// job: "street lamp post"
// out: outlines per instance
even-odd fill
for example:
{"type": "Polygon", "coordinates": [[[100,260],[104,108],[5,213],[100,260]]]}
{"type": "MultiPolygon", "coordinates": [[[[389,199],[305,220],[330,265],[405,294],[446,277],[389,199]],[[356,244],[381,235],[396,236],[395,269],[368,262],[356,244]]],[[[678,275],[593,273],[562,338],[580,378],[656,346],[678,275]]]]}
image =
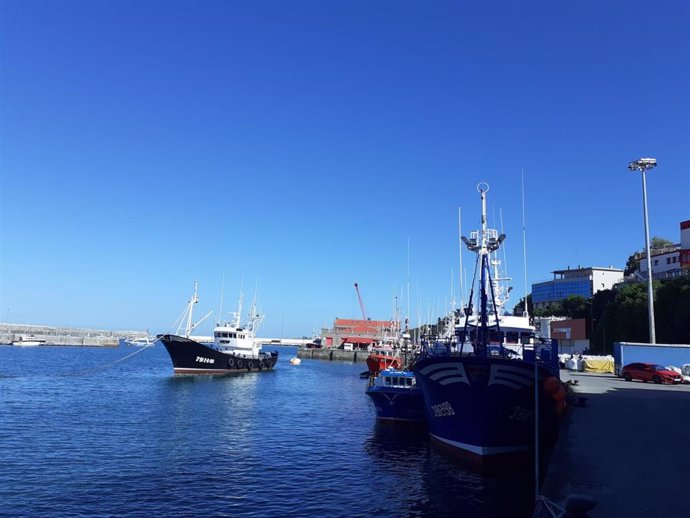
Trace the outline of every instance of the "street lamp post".
{"type": "Polygon", "coordinates": [[[653,158],[641,158],[628,164],[628,169],[632,171],[640,171],[642,175],[643,205],[645,232],[646,260],[648,275],[648,301],[649,323],[649,337],[651,345],[656,343],[655,332],[654,309],[651,259],[649,229],[647,203],[646,180],[646,171],[657,166],[657,160],[653,158]]]}

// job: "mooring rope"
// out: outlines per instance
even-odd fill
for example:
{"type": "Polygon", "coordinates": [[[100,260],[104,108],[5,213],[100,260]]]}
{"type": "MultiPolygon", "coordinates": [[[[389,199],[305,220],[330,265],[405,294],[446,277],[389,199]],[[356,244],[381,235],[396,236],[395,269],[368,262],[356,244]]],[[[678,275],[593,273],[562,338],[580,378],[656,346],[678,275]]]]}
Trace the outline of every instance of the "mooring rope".
{"type": "Polygon", "coordinates": [[[80,371],[75,371],[66,373],[62,373],[57,375],[59,377],[76,376],[80,376],[90,374],[108,369],[112,366],[124,361],[149,348],[154,346],[157,340],[148,345],[142,346],[136,351],[124,357],[111,362],[104,365],[80,371]]]}

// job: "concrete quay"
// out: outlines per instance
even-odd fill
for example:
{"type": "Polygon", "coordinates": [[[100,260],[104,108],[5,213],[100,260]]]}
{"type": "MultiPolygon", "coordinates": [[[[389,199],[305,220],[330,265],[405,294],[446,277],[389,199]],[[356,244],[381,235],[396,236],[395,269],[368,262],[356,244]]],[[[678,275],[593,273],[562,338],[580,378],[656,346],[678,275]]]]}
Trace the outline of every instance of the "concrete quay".
{"type": "Polygon", "coordinates": [[[349,351],[333,348],[300,348],[297,352],[297,357],[303,359],[314,359],[334,361],[364,362],[369,355],[369,351],[349,351]]]}
{"type": "Polygon", "coordinates": [[[142,338],[146,336],[146,332],[136,331],[120,331],[51,326],[7,323],[0,323],[0,344],[8,344],[22,336],[26,337],[33,336],[38,339],[46,340],[44,346],[59,345],[97,347],[118,347],[118,337],[142,338]]]}
{"type": "MultiPolygon", "coordinates": [[[[559,440],[555,448],[540,494],[561,506],[569,495],[578,494],[586,495],[599,502],[587,516],[592,518],[617,516],[630,518],[660,516],[688,516],[690,512],[686,490],[690,487],[690,462],[688,458],[688,420],[690,416],[690,385],[658,385],[636,381],[628,382],[613,375],[562,371],[562,381],[576,381],[574,395],[587,398],[584,406],[572,406],[564,419],[559,440]]],[[[538,506],[534,516],[543,517],[551,516],[538,506]]]]}

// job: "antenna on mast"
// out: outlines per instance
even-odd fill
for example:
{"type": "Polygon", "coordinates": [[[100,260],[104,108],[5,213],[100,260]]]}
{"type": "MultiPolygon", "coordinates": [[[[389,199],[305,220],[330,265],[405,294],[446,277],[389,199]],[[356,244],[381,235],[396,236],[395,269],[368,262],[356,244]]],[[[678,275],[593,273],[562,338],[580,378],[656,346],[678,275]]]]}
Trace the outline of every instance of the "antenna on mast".
{"type": "Polygon", "coordinates": [[[522,203],[522,219],[523,241],[523,251],[524,273],[525,291],[523,313],[523,317],[529,317],[529,314],[527,300],[528,291],[527,268],[526,245],[526,236],[525,213],[525,206],[524,183],[524,169],[521,169],[521,181],[522,203]]]}
{"type": "Polygon", "coordinates": [[[219,319],[218,324],[219,326],[223,324],[222,319],[223,319],[222,314],[223,316],[222,309],[223,304],[224,286],[225,272],[223,272],[221,287],[221,292],[219,309],[218,318],[219,319]]]}
{"type": "Polygon", "coordinates": [[[405,321],[405,330],[407,333],[409,329],[410,313],[410,239],[408,235],[407,258],[407,313],[405,321]]]}

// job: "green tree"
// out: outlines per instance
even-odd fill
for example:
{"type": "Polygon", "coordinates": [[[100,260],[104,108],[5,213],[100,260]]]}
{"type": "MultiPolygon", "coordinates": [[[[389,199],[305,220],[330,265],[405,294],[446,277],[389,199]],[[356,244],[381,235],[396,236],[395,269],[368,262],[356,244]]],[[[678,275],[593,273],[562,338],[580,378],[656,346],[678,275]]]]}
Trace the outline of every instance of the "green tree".
{"type": "Polygon", "coordinates": [[[669,247],[672,247],[674,243],[666,238],[656,237],[652,237],[650,245],[650,249],[653,251],[658,250],[669,247]]]}
{"type": "Polygon", "coordinates": [[[655,329],[657,337],[657,342],[675,344],[690,344],[690,277],[685,276],[662,282],[656,291],[655,298],[655,329]]]}
{"type": "MultiPolygon", "coordinates": [[[[518,316],[523,316],[525,299],[523,296],[513,309],[513,315],[518,316]]],[[[531,293],[527,295],[527,307],[529,315],[534,315],[534,310],[532,301],[532,297],[531,293]]]]}
{"type": "Polygon", "coordinates": [[[647,289],[645,283],[633,283],[624,285],[614,291],[613,300],[609,300],[603,311],[594,333],[597,344],[602,346],[604,352],[609,354],[612,350],[612,344],[619,341],[640,342],[648,342],[649,336],[647,301],[647,289]]]}
{"type": "Polygon", "coordinates": [[[630,275],[636,271],[639,267],[639,263],[638,262],[635,258],[635,254],[628,256],[624,271],[624,275],[626,276],[630,275]]]}
{"type": "Polygon", "coordinates": [[[586,298],[576,295],[571,295],[561,301],[561,314],[557,316],[564,316],[573,319],[586,318],[588,314],[588,302],[586,298]]]}

